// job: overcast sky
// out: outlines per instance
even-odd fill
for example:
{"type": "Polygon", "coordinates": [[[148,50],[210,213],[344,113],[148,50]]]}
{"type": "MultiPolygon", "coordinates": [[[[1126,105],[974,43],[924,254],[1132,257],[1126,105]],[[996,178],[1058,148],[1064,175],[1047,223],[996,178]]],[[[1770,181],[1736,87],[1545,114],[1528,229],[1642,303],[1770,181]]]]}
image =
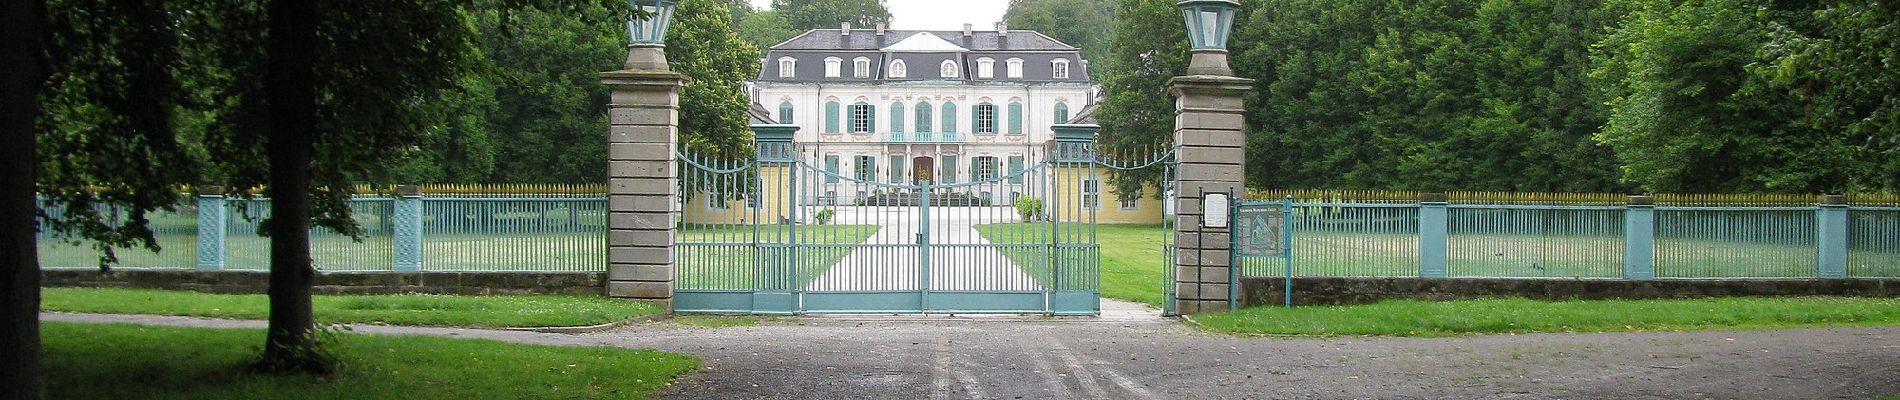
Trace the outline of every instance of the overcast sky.
{"type": "MultiPolygon", "coordinates": [[[[994,23],[1001,20],[1008,4],[1008,0],[885,0],[886,6],[893,15],[893,29],[916,30],[961,30],[964,23],[974,24],[976,30],[994,30],[994,23]]],[[[750,0],[754,6],[762,9],[768,8],[772,0],[750,0]]]]}

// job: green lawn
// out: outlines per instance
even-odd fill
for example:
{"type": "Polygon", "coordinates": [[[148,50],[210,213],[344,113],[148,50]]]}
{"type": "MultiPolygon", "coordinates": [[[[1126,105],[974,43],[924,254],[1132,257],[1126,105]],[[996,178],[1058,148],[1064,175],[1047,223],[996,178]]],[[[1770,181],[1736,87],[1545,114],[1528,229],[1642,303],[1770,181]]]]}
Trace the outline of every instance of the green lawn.
{"type": "MultiPolygon", "coordinates": [[[[559,296],[450,296],[428,295],[330,296],[320,295],[313,298],[317,319],[323,323],[335,323],[473,327],[522,327],[581,326],[617,322],[640,316],[664,313],[665,309],[649,303],[594,297],[559,296]]],[[[268,315],[268,299],[263,295],[227,295],[177,291],[117,289],[45,288],[42,297],[44,311],[94,313],[171,315],[239,319],[266,319],[268,315]]]]}
{"type": "Polygon", "coordinates": [[[249,374],[242,369],[257,356],[263,336],[262,330],[231,330],[80,324],[50,322],[42,324],[49,398],[98,399],[484,399],[647,398],[656,396],[677,376],[698,368],[694,357],[648,350],[629,350],[601,347],[557,347],[522,345],[480,340],[403,336],[340,335],[330,348],[342,363],[339,374],[327,378],[249,374]]]}
{"type": "Polygon", "coordinates": [[[1900,324],[1900,298],[1870,298],[1803,297],[1797,298],[1727,298],[1666,300],[1542,301],[1519,299],[1476,300],[1443,302],[1389,301],[1368,305],[1282,308],[1268,306],[1194,317],[1208,330],[1229,333],[1285,335],[1376,335],[1429,337],[1480,334],[1548,332],[1614,332],[1789,328],[1844,326],[1879,326],[1900,324]]]}
{"type": "MultiPolygon", "coordinates": [[[[1097,224],[1095,235],[1100,245],[1100,288],[1102,296],[1162,307],[1165,269],[1171,262],[1162,256],[1162,242],[1170,233],[1159,224],[1097,224]]],[[[1030,243],[1047,240],[1047,236],[1023,235],[1023,224],[987,224],[974,227],[991,243],[1030,243]]],[[[1015,250],[999,249],[1033,276],[1041,277],[1047,275],[1039,265],[1046,264],[1046,250],[1015,250]]]]}
{"type": "Polygon", "coordinates": [[[681,229],[677,238],[677,283],[681,289],[713,290],[748,290],[752,289],[787,290],[805,285],[835,265],[877,232],[879,228],[873,225],[801,225],[796,227],[797,249],[788,246],[794,239],[793,233],[785,224],[756,226],[744,225],[687,226],[681,229]],[[759,265],[758,260],[795,260],[796,264],[759,265]],[[756,282],[760,276],[773,278],[763,282],[756,282]],[[756,237],[759,247],[752,245],[756,237]],[[795,249],[797,257],[790,255],[795,249]]]}

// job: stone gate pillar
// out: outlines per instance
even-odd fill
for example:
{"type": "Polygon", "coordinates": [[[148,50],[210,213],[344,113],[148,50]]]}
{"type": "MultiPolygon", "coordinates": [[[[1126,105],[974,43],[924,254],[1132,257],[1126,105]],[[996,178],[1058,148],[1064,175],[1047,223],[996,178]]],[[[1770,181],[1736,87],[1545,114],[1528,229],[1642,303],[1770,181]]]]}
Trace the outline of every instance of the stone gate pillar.
{"type": "MultiPolygon", "coordinates": [[[[1244,197],[1244,119],[1243,94],[1250,89],[1253,80],[1231,76],[1225,49],[1193,49],[1188,76],[1174,77],[1169,84],[1170,92],[1177,98],[1175,140],[1178,161],[1175,208],[1176,212],[1175,309],[1180,314],[1227,311],[1238,279],[1232,267],[1231,223],[1220,227],[1205,227],[1204,199],[1210,194],[1226,195],[1230,205],[1244,197]]],[[[1224,215],[1231,209],[1213,211],[1224,215]]]]}
{"type": "Polygon", "coordinates": [[[606,290],[607,296],[655,301],[672,308],[675,271],[675,249],[677,212],[674,206],[678,189],[675,145],[678,135],[679,91],[687,82],[686,76],[670,71],[665,60],[662,46],[637,44],[630,47],[627,69],[601,73],[602,82],[611,89],[609,147],[608,280],[606,290]]]}

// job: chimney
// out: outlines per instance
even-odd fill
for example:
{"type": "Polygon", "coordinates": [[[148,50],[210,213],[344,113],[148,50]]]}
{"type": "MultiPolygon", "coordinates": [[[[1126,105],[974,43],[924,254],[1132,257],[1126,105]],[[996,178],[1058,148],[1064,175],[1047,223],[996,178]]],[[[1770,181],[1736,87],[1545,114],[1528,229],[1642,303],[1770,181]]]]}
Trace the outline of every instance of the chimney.
{"type": "Polygon", "coordinates": [[[876,35],[882,36],[885,35],[886,27],[885,23],[880,22],[875,25],[875,29],[876,35]]]}
{"type": "Polygon", "coordinates": [[[963,26],[963,36],[967,38],[973,35],[973,24],[965,23],[963,26]]]}
{"type": "Polygon", "coordinates": [[[1006,37],[1009,32],[1008,26],[1006,22],[996,22],[995,25],[997,33],[999,37],[1006,37]]]}
{"type": "Polygon", "coordinates": [[[852,27],[850,22],[841,22],[840,28],[842,36],[850,36],[852,27]]]}

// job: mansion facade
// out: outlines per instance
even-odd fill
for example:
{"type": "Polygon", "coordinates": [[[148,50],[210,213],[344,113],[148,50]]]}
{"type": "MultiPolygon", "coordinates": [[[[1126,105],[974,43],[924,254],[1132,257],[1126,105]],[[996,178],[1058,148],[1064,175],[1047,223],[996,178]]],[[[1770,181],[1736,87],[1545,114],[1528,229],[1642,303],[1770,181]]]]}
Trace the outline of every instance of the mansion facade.
{"type": "MultiPolygon", "coordinates": [[[[997,181],[976,194],[996,205],[1010,204],[1026,190],[1043,190],[1019,179],[1004,179],[1042,161],[1057,124],[1086,123],[1098,89],[1079,49],[1034,31],[1010,30],[1000,23],[994,31],[937,31],[854,29],[847,24],[838,29],[813,29],[767,50],[761,74],[748,85],[756,117],[770,117],[762,123],[798,126],[795,138],[806,162],[846,179],[800,202],[807,204],[850,204],[873,194],[870,185],[852,185],[850,181],[914,185],[926,181],[939,184],[997,181]]],[[[1076,189],[1110,209],[1133,211],[1152,207],[1126,202],[1114,208],[1115,196],[1105,193],[1104,175],[1076,189]]]]}

